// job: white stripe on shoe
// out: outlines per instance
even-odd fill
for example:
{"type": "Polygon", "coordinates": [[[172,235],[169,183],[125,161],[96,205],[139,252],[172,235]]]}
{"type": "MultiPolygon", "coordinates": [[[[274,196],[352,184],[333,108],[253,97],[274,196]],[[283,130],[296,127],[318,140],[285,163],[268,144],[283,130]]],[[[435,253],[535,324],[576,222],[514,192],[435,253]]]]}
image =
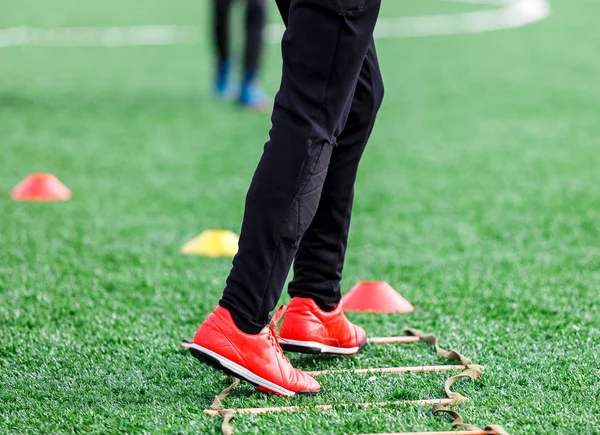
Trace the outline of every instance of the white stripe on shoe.
{"type": "Polygon", "coordinates": [[[285,396],[295,396],[294,392],[277,385],[261,377],[256,375],[249,370],[210,350],[196,344],[191,344],[190,348],[194,349],[217,361],[220,365],[250,382],[276,393],[285,396]]]}
{"type": "Polygon", "coordinates": [[[345,355],[355,354],[360,350],[360,346],[357,346],[349,348],[343,348],[325,345],[319,342],[305,341],[286,339],[279,337],[280,344],[287,344],[303,348],[318,349],[323,353],[345,355]]]}

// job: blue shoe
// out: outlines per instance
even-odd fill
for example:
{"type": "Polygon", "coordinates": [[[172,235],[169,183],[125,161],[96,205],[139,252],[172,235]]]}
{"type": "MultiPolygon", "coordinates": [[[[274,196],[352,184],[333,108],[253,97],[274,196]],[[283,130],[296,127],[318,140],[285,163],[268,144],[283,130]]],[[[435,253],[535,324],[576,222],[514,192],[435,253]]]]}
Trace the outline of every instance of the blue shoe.
{"type": "Polygon", "coordinates": [[[246,108],[261,112],[266,112],[269,108],[271,101],[264,92],[257,81],[252,80],[243,85],[239,99],[240,103],[246,108]]]}
{"type": "Polygon", "coordinates": [[[227,100],[232,99],[236,92],[235,86],[230,82],[229,77],[230,65],[229,61],[224,61],[219,64],[217,68],[215,84],[213,90],[216,97],[227,100]]]}

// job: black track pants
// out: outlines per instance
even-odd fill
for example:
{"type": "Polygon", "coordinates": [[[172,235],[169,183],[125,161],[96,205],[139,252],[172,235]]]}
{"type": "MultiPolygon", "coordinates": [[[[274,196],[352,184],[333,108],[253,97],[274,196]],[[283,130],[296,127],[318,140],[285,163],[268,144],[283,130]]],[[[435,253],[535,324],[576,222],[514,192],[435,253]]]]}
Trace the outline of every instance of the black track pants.
{"type": "MultiPolygon", "coordinates": [[[[244,67],[246,71],[250,71],[257,72],[259,65],[263,47],[263,32],[266,16],[266,0],[243,0],[246,2],[244,67]]],[[[227,61],[230,56],[230,11],[233,0],[213,0],[213,39],[216,49],[217,58],[219,63],[227,61]]]]}
{"type": "Polygon", "coordinates": [[[270,136],[248,191],[238,253],[235,258],[220,305],[231,311],[237,324],[248,332],[254,332],[268,323],[270,311],[275,308],[290,268],[295,258],[294,277],[289,290],[293,296],[311,297],[323,308],[332,308],[340,299],[340,282],[349,229],[354,183],[359,162],[372,129],[383,97],[383,85],[373,41],[373,32],[380,6],[380,0],[278,0],[278,5],[287,28],[282,41],[283,69],[281,85],[275,99],[270,136]]]}

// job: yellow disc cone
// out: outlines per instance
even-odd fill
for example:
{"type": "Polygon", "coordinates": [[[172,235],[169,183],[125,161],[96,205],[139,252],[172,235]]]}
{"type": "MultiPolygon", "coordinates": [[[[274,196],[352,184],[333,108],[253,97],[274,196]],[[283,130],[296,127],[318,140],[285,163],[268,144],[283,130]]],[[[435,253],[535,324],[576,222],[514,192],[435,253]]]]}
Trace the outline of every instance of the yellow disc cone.
{"type": "Polygon", "coordinates": [[[228,230],[206,230],[180,248],[181,252],[188,255],[196,255],[212,257],[233,256],[238,252],[238,236],[234,233],[228,230]]]}

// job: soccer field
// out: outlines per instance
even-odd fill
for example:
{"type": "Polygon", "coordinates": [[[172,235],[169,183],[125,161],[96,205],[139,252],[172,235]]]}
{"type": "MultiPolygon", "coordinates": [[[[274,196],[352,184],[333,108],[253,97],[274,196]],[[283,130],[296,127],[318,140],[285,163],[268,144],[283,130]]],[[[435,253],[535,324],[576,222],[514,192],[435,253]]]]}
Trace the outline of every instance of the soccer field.
{"type": "MultiPolygon", "coordinates": [[[[0,433],[220,433],[220,419],[202,414],[229,381],[179,348],[181,339],[192,334],[219,299],[232,259],[180,255],[179,247],[206,228],[239,230],[246,190],[268,134],[269,116],[243,111],[234,104],[213,99],[209,91],[213,68],[208,41],[207,1],[146,1],[2,0],[0,30],[30,25],[29,40],[0,31],[0,433]],[[74,192],[71,200],[63,204],[11,202],[10,190],[30,172],[52,172],[74,192]],[[174,41],[145,46],[125,46],[127,35],[112,40],[112,46],[100,46],[102,28],[149,25],[183,29],[174,41]],[[85,47],[81,27],[96,28],[85,47]]],[[[551,14],[543,20],[517,28],[519,15],[501,21],[507,29],[477,33],[464,14],[503,9],[499,1],[384,0],[378,46],[387,94],[357,179],[355,208],[343,284],[346,291],[360,280],[385,280],[416,306],[411,314],[348,314],[372,336],[398,336],[406,325],[439,335],[444,348],[455,348],[486,369],[480,380],[458,382],[453,388],[471,399],[456,408],[470,424],[500,424],[511,434],[600,434],[600,29],[598,0],[550,0],[551,14]],[[443,17],[455,34],[430,35],[425,26],[431,16],[443,17]]],[[[240,416],[232,423],[238,434],[346,434],[448,430],[451,418],[431,415],[431,408],[409,405],[240,416]]],[[[323,392],[317,397],[286,398],[264,395],[244,382],[223,402],[230,408],[372,402],[442,398],[446,373],[357,375],[345,373],[319,377],[323,392]]],[[[295,366],[307,370],[446,364],[428,346],[419,344],[368,346],[357,357],[289,356],[295,366]]],[[[279,46],[268,44],[262,83],[271,95],[277,90],[281,68],[279,46]]],[[[273,4],[272,23],[279,23],[273,4]]]]}

